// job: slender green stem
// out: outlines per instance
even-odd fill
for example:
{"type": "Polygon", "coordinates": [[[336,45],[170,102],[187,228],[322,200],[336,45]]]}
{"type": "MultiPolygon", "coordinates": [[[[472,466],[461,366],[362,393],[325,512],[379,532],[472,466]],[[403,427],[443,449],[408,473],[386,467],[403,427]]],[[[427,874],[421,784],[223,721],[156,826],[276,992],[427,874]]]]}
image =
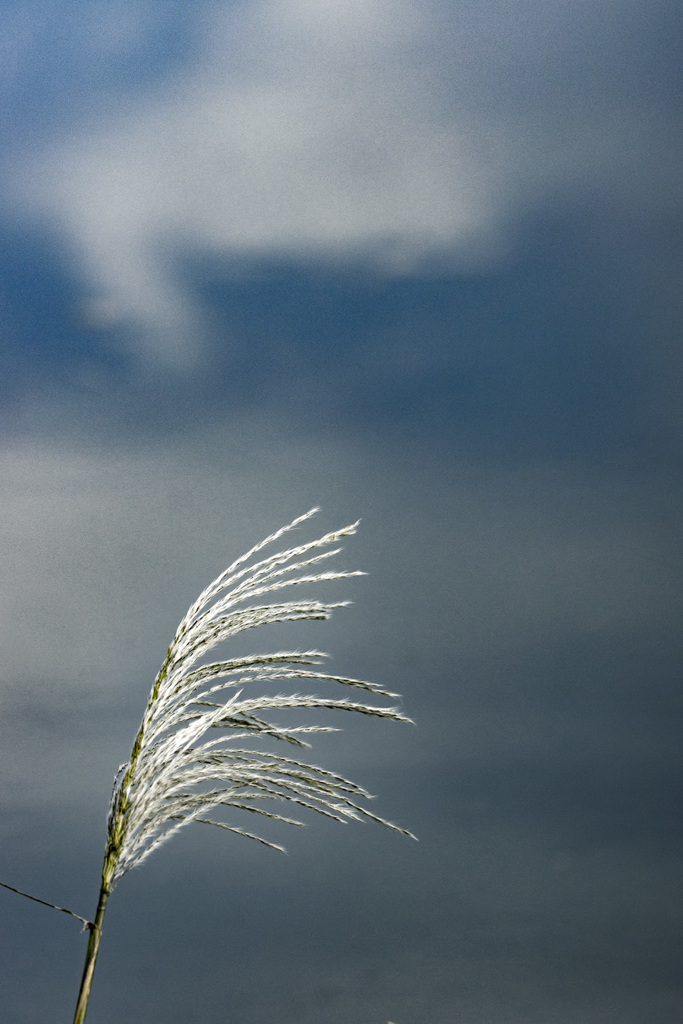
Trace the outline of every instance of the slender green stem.
{"type": "MultiPolygon", "coordinates": [[[[90,933],[81,985],[73,1024],[84,1024],[86,1017],[92,984],[102,933],[102,927],[108,899],[114,887],[115,872],[124,839],[130,802],[128,790],[130,780],[134,773],[146,727],[144,718],[136,738],[127,771],[116,796],[109,825],[107,846],[105,852],[101,886],[97,910],[94,922],[88,924],[90,933]]],[[[171,647],[157,679],[149,702],[150,707],[156,699],[161,683],[165,677],[168,663],[172,653],[171,647]]]]}
{"type": "Polygon", "coordinates": [[[101,939],[103,922],[108,898],[111,892],[110,883],[103,881],[100,892],[97,910],[94,922],[89,925],[90,933],[81,985],[73,1024],[84,1024],[86,1017],[93,977],[101,939]]]}

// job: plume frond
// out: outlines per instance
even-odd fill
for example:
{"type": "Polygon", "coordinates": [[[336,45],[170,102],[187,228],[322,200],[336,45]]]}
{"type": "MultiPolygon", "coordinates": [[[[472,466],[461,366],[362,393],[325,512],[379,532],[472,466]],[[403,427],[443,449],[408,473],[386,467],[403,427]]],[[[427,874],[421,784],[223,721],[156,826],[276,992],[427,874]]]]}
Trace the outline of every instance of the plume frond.
{"type": "Polygon", "coordinates": [[[360,785],[312,764],[241,745],[256,738],[280,741],[300,749],[310,746],[302,736],[336,729],[316,724],[282,727],[269,719],[275,709],[317,709],[354,712],[402,722],[411,721],[395,706],[369,704],[363,700],[295,693],[252,696],[253,684],[300,680],[339,685],[393,700],[397,695],[377,685],[361,680],[325,672],[322,651],[280,651],[201,663],[213,649],[243,631],[271,623],[328,618],[334,609],[347,605],[346,601],[327,603],[307,598],[268,604],[252,603],[269,593],[363,575],[357,571],[338,571],[318,567],[342,549],[332,546],[356,532],[357,522],[309,542],[257,559],[257,554],[315,514],[315,508],[265,539],[233,563],[202,592],[181,621],[150,694],[130,759],[118,772],[111,799],[103,883],[109,890],[131,868],[141,863],[173,834],[192,822],[211,824],[278,849],[282,847],[237,825],[205,816],[222,808],[244,811],[292,825],[303,824],[263,806],[264,802],[278,801],[313,811],[340,822],[369,819],[406,835],[410,833],[371,813],[359,802],[371,797],[360,785]]]}

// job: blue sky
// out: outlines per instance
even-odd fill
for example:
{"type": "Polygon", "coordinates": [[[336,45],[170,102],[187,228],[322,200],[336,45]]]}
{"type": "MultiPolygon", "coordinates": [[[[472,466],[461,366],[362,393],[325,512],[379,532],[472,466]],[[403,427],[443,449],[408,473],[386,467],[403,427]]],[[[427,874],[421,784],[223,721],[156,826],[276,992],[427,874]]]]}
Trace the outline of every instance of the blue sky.
{"type": "MultiPolygon", "coordinates": [[[[343,559],[370,574],[351,585],[353,606],[280,642],[331,650],[335,668],[399,690],[415,728],[349,721],[341,735],[318,740],[314,757],[377,792],[377,812],[418,833],[419,845],[367,828],[319,824],[283,837],[288,857],[196,827],[123,880],[111,901],[89,1016],[94,1021],[362,1024],[627,1024],[680,1021],[680,639],[681,357],[680,10],[665,0],[466,2],[363,0],[166,4],[162,3],[6,3],[0,48],[3,138],[0,166],[0,413],[2,602],[0,879],[87,916],[95,909],[110,784],[133,739],[146,697],[179,618],[208,580],[261,537],[317,504],[321,531],[363,517],[343,559]]],[[[72,1013],[86,944],[75,923],[5,891],[1,896],[2,997],[11,1021],[28,1024],[72,1013]]]]}

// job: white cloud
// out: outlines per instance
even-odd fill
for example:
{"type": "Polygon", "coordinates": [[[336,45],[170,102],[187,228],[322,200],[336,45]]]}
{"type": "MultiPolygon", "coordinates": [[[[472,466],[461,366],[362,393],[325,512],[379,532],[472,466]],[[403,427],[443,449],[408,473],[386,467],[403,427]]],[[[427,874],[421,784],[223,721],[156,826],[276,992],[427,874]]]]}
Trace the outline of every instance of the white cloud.
{"type": "MultiPolygon", "coordinates": [[[[408,0],[257,0],[249,4],[201,8],[205,38],[184,74],[150,95],[127,99],[123,113],[50,147],[49,153],[16,176],[13,201],[34,216],[44,217],[68,238],[90,292],[135,329],[150,360],[183,368],[201,348],[201,315],[173,271],[179,259],[194,252],[237,256],[282,254],[315,259],[370,259],[389,272],[413,269],[436,256],[472,263],[497,253],[511,212],[541,202],[558,187],[578,191],[612,179],[632,122],[596,100],[592,120],[563,124],[556,94],[547,101],[508,102],[528,87],[514,83],[516,69],[537,75],[540,89],[564,73],[564,18],[530,16],[512,25],[502,6],[487,17],[465,3],[453,25],[438,4],[408,0]]],[[[658,148],[660,131],[655,118],[640,149],[658,148]]]]}

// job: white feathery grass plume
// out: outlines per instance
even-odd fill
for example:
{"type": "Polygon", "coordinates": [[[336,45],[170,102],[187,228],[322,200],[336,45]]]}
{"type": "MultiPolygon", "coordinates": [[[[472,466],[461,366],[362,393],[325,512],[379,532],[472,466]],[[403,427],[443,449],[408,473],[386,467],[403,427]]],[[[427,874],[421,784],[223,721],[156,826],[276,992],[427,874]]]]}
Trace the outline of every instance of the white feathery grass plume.
{"type": "Polygon", "coordinates": [[[212,649],[242,631],[270,623],[328,618],[333,610],[350,602],[323,603],[310,599],[267,604],[252,603],[258,598],[287,588],[364,575],[356,571],[321,570],[321,563],[339,553],[338,540],[355,533],[358,523],[255,561],[255,555],[319,511],[314,508],[260,542],[226,569],[199,596],[181,621],[153,686],[129,761],[118,770],[111,799],[100,897],[95,921],[91,923],[89,944],[74,1024],[84,1024],[108,896],[122,876],[189,822],[208,823],[282,850],[281,846],[236,825],[207,816],[222,808],[242,810],[294,825],[303,823],[269,808],[279,801],[311,810],[335,820],[369,819],[408,836],[412,834],[371,813],[362,803],[371,795],[354,782],[296,758],[253,747],[253,741],[274,739],[302,749],[309,746],[303,736],[335,729],[316,725],[282,727],[269,720],[271,709],[308,708],[350,711],[406,722],[411,721],[396,707],[362,701],[297,693],[253,697],[252,684],[290,681],[335,683],[390,699],[399,696],[362,680],[326,673],[322,666],[325,655],[318,651],[285,651],[199,663],[212,649]]]}

